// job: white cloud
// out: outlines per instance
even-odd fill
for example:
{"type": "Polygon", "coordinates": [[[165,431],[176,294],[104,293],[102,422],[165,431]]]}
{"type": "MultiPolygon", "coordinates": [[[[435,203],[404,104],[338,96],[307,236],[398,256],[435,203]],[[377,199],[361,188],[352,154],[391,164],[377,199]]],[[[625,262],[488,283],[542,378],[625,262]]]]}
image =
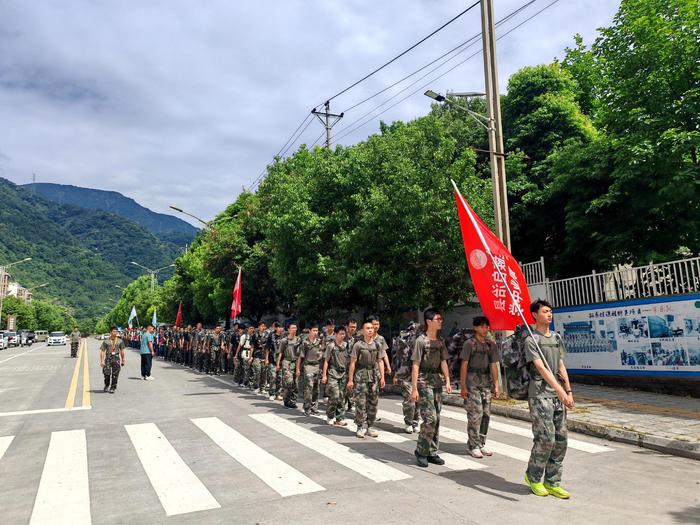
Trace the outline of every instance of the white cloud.
{"type": "MultiPolygon", "coordinates": [[[[18,183],[28,183],[35,172],[38,180],[120,191],[156,211],[167,212],[169,204],[176,203],[207,219],[223,209],[266,165],[309,110],[451,18],[467,4],[455,0],[413,2],[356,0],[341,2],[306,0],[255,2],[168,0],[141,2],[133,0],[94,2],[86,0],[33,2],[0,0],[0,174],[18,183]]],[[[552,61],[571,41],[577,31],[590,43],[597,27],[609,24],[619,2],[611,0],[582,0],[558,3],[498,43],[501,90],[505,90],[508,76],[523,66],[552,61]]],[[[332,110],[338,112],[425,64],[481,30],[477,7],[426,43],[363,84],[332,101],[332,110]]],[[[481,56],[477,57],[429,85],[436,90],[483,90],[481,56]]],[[[380,116],[383,120],[410,119],[428,111],[429,102],[419,93],[380,116]]],[[[333,132],[337,135],[348,125],[403,87],[399,86],[348,113],[333,132]]],[[[348,143],[360,140],[377,129],[378,118],[340,141],[348,143]]],[[[497,19],[519,6],[524,0],[502,0],[496,3],[497,19]]],[[[312,142],[323,129],[314,121],[299,142],[312,142]]],[[[547,4],[550,0],[538,0],[520,20],[547,4]]],[[[437,75],[438,71],[405,93],[415,90],[437,75]]],[[[461,56],[465,57],[478,50],[480,43],[461,56]]]]}

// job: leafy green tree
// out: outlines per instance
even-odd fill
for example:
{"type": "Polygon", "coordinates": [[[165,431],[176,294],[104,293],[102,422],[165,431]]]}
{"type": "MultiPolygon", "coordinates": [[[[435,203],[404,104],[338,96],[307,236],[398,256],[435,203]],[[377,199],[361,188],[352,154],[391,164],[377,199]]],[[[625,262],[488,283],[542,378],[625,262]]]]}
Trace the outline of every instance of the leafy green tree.
{"type": "Polygon", "coordinates": [[[36,320],[34,310],[30,303],[12,296],[9,296],[3,299],[2,323],[0,325],[7,327],[7,320],[8,316],[12,315],[16,316],[16,329],[36,329],[36,320]]]}

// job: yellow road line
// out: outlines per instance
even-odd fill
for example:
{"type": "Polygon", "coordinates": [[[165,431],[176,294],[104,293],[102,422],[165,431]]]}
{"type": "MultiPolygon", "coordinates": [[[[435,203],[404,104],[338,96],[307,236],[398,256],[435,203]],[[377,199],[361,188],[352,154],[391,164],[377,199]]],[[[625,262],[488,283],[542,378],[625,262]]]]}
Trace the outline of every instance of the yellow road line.
{"type": "Polygon", "coordinates": [[[77,388],[79,374],[81,362],[82,352],[82,347],[79,347],[76,362],[69,389],[65,404],[65,409],[72,409],[74,405],[77,388]]]}
{"type": "Polygon", "coordinates": [[[82,407],[89,407],[91,402],[90,395],[90,370],[88,364],[88,356],[87,339],[82,339],[84,350],[83,382],[83,388],[82,407]]]}

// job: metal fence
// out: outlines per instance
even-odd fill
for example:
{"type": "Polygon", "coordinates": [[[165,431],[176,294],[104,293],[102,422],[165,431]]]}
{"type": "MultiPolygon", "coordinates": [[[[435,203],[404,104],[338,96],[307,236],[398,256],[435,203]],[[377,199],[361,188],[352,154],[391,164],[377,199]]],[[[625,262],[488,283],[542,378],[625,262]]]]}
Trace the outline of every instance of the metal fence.
{"type": "Polygon", "coordinates": [[[546,279],[544,262],[544,258],[542,256],[539,261],[524,264],[520,263],[527,285],[532,285],[544,283],[546,279]]]}
{"type": "Polygon", "coordinates": [[[548,297],[554,306],[561,307],[633,299],[687,294],[700,292],[700,257],[638,267],[620,266],[614,270],[602,273],[594,272],[590,275],[550,281],[546,282],[548,297]]]}

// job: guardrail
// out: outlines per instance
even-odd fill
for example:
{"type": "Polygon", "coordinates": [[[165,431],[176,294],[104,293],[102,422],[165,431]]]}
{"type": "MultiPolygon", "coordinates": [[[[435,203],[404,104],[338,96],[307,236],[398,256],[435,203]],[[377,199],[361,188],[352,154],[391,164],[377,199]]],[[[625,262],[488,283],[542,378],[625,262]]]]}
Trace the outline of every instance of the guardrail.
{"type": "Polygon", "coordinates": [[[520,263],[527,285],[532,285],[544,283],[546,279],[544,259],[542,256],[540,260],[529,263],[520,263]]]}
{"type": "MultiPolygon", "coordinates": [[[[550,281],[546,281],[548,296],[554,306],[561,307],[633,299],[687,294],[700,292],[700,257],[636,267],[621,266],[614,270],[601,273],[594,272],[590,275],[550,281]]],[[[528,264],[541,264],[537,262],[528,264]]]]}

